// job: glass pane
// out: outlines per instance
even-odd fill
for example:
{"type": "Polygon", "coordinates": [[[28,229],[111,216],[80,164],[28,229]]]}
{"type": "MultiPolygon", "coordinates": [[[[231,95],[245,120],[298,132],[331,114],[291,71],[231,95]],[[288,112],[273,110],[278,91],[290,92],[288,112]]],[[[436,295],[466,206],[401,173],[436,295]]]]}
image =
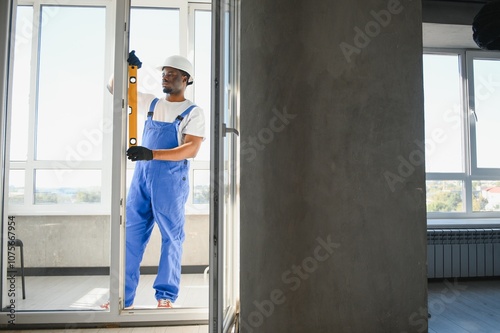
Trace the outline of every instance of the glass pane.
{"type": "Polygon", "coordinates": [[[211,11],[195,10],[195,29],[194,52],[194,62],[196,83],[193,87],[194,91],[194,102],[204,110],[207,131],[206,132],[206,139],[203,143],[195,159],[196,160],[210,161],[210,153],[210,128],[211,84],[211,11]]]}
{"type": "Polygon", "coordinates": [[[35,176],[35,204],[95,204],[101,202],[101,170],[37,170],[35,176]]]}
{"type": "Polygon", "coordinates": [[[209,204],[210,194],[210,170],[194,170],[193,185],[193,204],[209,204]]]}
{"type": "Polygon", "coordinates": [[[464,192],[462,181],[426,181],[427,197],[427,212],[464,212],[465,210],[463,194],[464,192]]]}
{"type": "Polygon", "coordinates": [[[423,58],[424,68],[425,123],[425,138],[426,172],[464,172],[463,151],[463,141],[462,137],[463,129],[461,82],[459,67],[459,55],[430,55],[426,54],[423,58]]]}
{"type": "Polygon", "coordinates": [[[161,73],[156,67],[161,65],[168,56],[179,54],[180,50],[179,23],[180,17],[178,9],[142,8],[134,7],[131,9],[130,24],[130,50],[135,50],[137,55],[142,62],[142,66],[139,72],[138,91],[156,94],[162,94],[161,77],[161,73]]]}
{"type": "Polygon", "coordinates": [[[45,23],[41,25],[39,69],[39,83],[37,113],[37,134],[36,157],[40,160],[64,160],[75,162],[86,160],[102,160],[103,95],[105,88],[104,68],[105,60],[105,9],[93,7],[68,7],[42,6],[41,20],[45,23]]]}
{"type": "Polygon", "coordinates": [[[477,168],[500,168],[500,155],[498,147],[499,141],[497,135],[500,124],[500,60],[484,60],[474,59],[473,63],[474,73],[474,83],[475,109],[477,117],[476,130],[477,168]]]}
{"type": "MultiPolygon", "coordinates": [[[[92,163],[94,169],[77,169],[85,166],[81,161],[102,159],[103,144],[111,142],[103,139],[104,94],[106,81],[104,65],[106,60],[105,47],[112,48],[112,41],[105,41],[106,31],[105,21],[107,0],[101,7],[73,7],[66,1],[62,6],[41,6],[39,1],[27,1],[33,3],[35,7],[17,6],[16,34],[11,36],[14,47],[14,60],[9,69],[14,72],[13,87],[8,92],[12,105],[11,132],[4,145],[10,144],[11,160],[8,178],[9,187],[3,203],[13,237],[19,241],[15,247],[12,262],[4,262],[2,272],[14,277],[15,295],[7,288],[2,288],[2,298],[9,303],[15,303],[15,312],[34,311],[51,311],[60,323],[64,315],[57,311],[86,310],[91,321],[96,316],[87,310],[103,311],[99,305],[109,299],[110,235],[110,222],[109,207],[104,207],[102,196],[109,196],[110,190],[102,178],[111,172],[101,168],[111,166],[105,163],[92,163]],[[25,281],[21,277],[21,252],[26,273],[25,281]],[[32,161],[37,158],[51,161],[45,162],[32,161]],[[39,30],[33,27],[33,19],[39,30]]],[[[106,108],[108,114],[113,107],[108,98],[106,108]]],[[[24,316],[19,316],[15,323],[23,323],[24,316]]],[[[0,252],[7,253],[6,241],[0,252]]],[[[10,309],[3,308],[4,315],[10,309]]]]}
{"type": "MultiPolygon", "coordinates": [[[[179,54],[180,50],[179,24],[180,16],[178,9],[143,8],[133,7],[131,10],[130,22],[131,26],[130,31],[130,50],[135,50],[137,55],[143,64],[138,72],[137,90],[143,93],[149,93],[161,97],[163,94],[163,89],[161,85],[161,73],[156,67],[163,63],[164,59],[172,55],[179,54]]],[[[141,144],[144,125],[147,116],[139,110],[138,117],[138,144],[141,144]]],[[[133,168],[133,163],[128,166],[133,168]]]]}
{"type": "Polygon", "coordinates": [[[25,170],[10,170],[9,175],[9,205],[20,205],[24,204],[25,186],[25,170]]]}
{"type": "Polygon", "coordinates": [[[10,160],[15,161],[23,161],[27,160],[28,148],[28,127],[30,96],[31,54],[33,23],[33,7],[29,6],[19,6],[17,9],[15,46],[13,68],[12,102],[11,123],[10,160]]]}
{"type": "Polygon", "coordinates": [[[472,181],[473,193],[473,211],[477,212],[480,211],[500,211],[500,181],[496,180],[497,181],[480,180],[482,181],[472,181]]]}

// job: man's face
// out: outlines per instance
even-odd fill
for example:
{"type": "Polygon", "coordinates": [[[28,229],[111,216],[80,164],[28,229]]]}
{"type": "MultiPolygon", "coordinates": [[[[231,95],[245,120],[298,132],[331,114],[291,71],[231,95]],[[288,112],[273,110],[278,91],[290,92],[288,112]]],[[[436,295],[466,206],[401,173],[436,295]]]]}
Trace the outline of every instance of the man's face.
{"type": "Polygon", "coordinates": [[[170,67],[164,67],[162,71],[162,82],[163,92],[167,94],[174,94],[182,91],[185,87],[184,81],[187,81],[186,77],[182,75],[180,71],[174,68],[170,67]]]}

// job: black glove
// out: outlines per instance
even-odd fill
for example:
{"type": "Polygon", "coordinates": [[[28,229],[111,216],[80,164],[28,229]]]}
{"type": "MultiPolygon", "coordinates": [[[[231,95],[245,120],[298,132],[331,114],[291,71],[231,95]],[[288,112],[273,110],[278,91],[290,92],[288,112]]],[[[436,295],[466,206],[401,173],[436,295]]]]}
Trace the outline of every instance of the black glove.
{"type": "Polygon", "coordinates": [[[129,54],[127,61],[129,65],[138,66],[136,67],[140,68],[142,67],[142,63],[139,59],[135,54],[135,50],[132,50],[129,54]]]}
{"type": "Polygon", "coordinates": [[[145,160],[152,160],[153,158],[153,154],[152,150],[149,149],[141,146],[132,146],[134,147],[130,147],[127,151],[127,155],[128,159],[132,161],[145,160]]]}

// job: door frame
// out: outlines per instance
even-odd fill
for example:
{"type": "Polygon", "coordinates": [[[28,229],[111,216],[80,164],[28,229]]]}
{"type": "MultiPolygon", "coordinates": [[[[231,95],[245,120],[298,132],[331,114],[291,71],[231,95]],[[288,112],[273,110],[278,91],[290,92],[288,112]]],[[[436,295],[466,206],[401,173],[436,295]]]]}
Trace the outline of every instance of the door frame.
{"type": "Polygon", "coordinates": [[[212,132],[211,167],[210,226],[210,287],[210,316],[209,333],[216,333],[227,332],[234,324],[237,317],[239,290],[237,286],[239,251],[236,238],[239,233],[239,206],[237,196],[239,177],[239,141],[234,137],[232,143],[229,147],[229,155],[232,160],[228,168],[230,183],[230,207],[225,207],[225,173],[224,142],[227,136],[237,134],[234,129],[239,127],[237,114],[239,109],[239,0],[213,0],[212,7],[212,111],[211,116],[212,132]],[[231,302],[225,314],[224,303],[224,288],[229,288],[231,302]],[[226,267],[225,248],[226,244],[233,250],[230,267],[226,267]],[[234,223],[227,229],[224,224],[226,209],[230,209],[230,213],[234,223]],[[231,124],[225,124],[225,107],[226,102],[233,118],[231,124]],[[225,274],[226,268],[230,270],[231,281],[225,281],[225,274]],[[228,73],[226,73],[225,61],[226,53],[229,57],[228,73]],[[224,91],[227,77],[231,85],[228,92],[224,91]],[[225,14],[229,13],[229,23],[225,14]],[[229,239],[225,239],[225,235],[229,235],[229,239]],[[226,37],[229,42],[226,46],[226,37]]]}
{"type": "MultiPolygon", "coordinates": [[[[127,75],[128,35],[131,1],[111,0],[110,11],[115,20],[114,43],[114,90],[122,93],[113,95],[113,126],[112,145],[121,149],[113,149],[111,154],[113,172],[111,176],[111,207],[110,220],[111,226],[110,253],[111,257],[110,270],[110,298],[111,306],[109,311],[50,311],[36,312],[24,311],[15,313],[17,328],[75,328],[92,327],[100,324],[117,323],[127,326],[134,326],[143,324],[154,325],[164,324],[173,325],[185,324],[198,325],[208,324],[208,308],[183,308],[166,311],[148,310],[120,310],[123,297],[124,271],[124,253],[119,249],[124,245],[125,189],[126,161],[124,153],[126,146],[127,103],[124,96],[127,96],[128,79],[127,75]]],[[[9,147],[6,143],[9,130],[7,124],[9,107],[8,88],[13,82],[9,67],[14,58],[14,53],[11,36],[15,34],[15,10],[17,6],[17,0],[1,1],[0,17],[2,24],[0,28],[0,100],[0,136],[4,144],[0,145],[0,162],[2,169],[0,173],[2,230],[6,230],[5,225],[8,218],[3,201],[7,197],[8,151],[9,147]]],[[[6,253],[2,250],[2,288],[2,292],[6,285],[6,253]]],[[[0,327],[9,329],[8,318],[5,312],[0,312],[0,327]]],[[[2,295],[2,306],[8,299],[2,295]]],[[[2,237],[2,246],[5,245],[6,237],[2,237]]]]}

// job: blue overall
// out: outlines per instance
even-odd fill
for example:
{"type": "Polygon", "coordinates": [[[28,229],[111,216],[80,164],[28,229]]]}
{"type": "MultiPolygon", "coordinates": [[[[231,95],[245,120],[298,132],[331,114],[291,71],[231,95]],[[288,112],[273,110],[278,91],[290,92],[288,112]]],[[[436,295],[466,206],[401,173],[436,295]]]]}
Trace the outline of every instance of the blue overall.
{"type": "MultiPolygon", "coordinates": [[[[127,199],[126,214],[126,259],[125,306],[132,306],[135,296],[140,274],[140,264],[156,220],[162,237],[161,253],[157,276],[153,285],[156,299],[167,299],[173,302],[178,298],[181,270],[182,244],[185,238],[184,229],[185,215],[184,211],[189,191],[188,172],[190,163],[186,160],[180,161],[170,161],[153,160],[149,161],[137,161],[127,199]]],[[[150,149],[169,149],[179,146],[178,137],[179,125],[182,120],[196,105],[191,106],[186,110],[171,123],[152,120],[154,109],[159,99],[154,99],[151,103],[144,129],[142,145],[150,149]]]]}

